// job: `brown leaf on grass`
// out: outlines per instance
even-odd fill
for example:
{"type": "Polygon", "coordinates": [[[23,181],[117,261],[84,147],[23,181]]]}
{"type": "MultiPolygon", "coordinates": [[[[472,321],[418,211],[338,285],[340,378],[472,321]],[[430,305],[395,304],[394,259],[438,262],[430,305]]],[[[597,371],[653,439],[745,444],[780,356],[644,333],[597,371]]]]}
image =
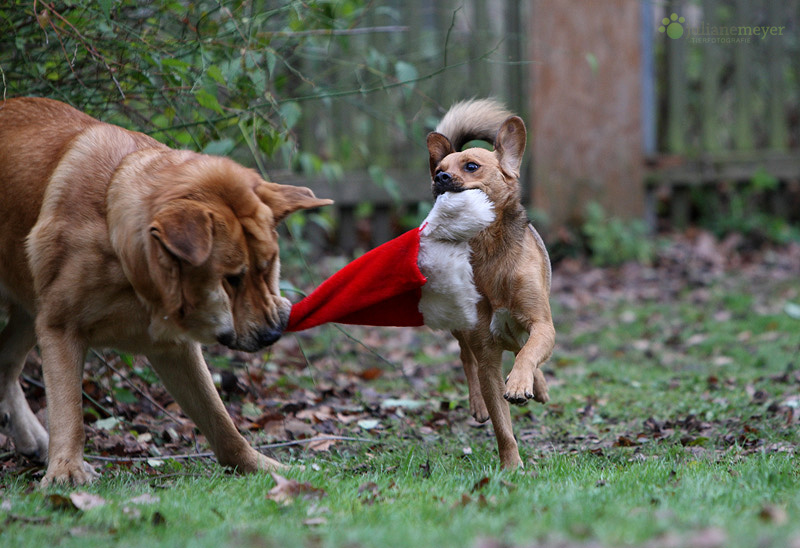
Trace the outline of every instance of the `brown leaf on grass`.
{"type": "Polygon", "coordinates": [[[379,500],[380,496],[380,491],[377,484],[374,482],[367,482],[360,485],[358,489],[358,494],[362,499],[364,504],[371,505],[375,504],[379,500]]]}
{"type": "Polygon", "coordinates": [[[490,480],[488,477],[483,477],[474,484],[471,490],[472,494],[473,493],[482,489],[487,485],[489,484],[490,480]]]}
{"type": "Polygon", "coordinates": [[[336,443],[336,439],[325,438],[321,438],[310,441],[306,446],[309,450],[317,452],[324,452],[329,451],[332,446],[336,443]]]}
{"type": "Polygon", "coordinates": [[[46,499],[50,505],[54,510],[63,511],[76,511],[77,508],[70,498],[56,493],[47,495],[46,499]]]}
{"type": "Polygon", "coordinates": [[[292,503],[296,498],[301,497],[305,499],[320,498],[326,496],[326,492],[323,489],[317,488],[308,483],[302,483],[292,479],[288,479],[273,472],[271,475],[276,484],[267,494],[266,498],[275,501],[280,504],[287,505],[292,503]]]}
{"type": "Polygon", "coordinates": [[[69,495],[69,498],[76,508],[83,511],[86,511],[94,508],[103,506],[107,504],[106,500],[99,496],[91,493],[78,491],[80,492],[74,492],[69,495]]]}
{"type": "Polygon", "coordinates": [[[777,525],[784,525],[788,520],[788,515],[786,511],[783,507],[772,504],[764,504],[760,510],[758,516],[763,521],[777,525]]]}
{"type": "Polygon", "coordinates": [[[615,447],[633,447],[639,445],[637,441],[625,436],[619,436],[617,440],[614,444],[615,447]]]}

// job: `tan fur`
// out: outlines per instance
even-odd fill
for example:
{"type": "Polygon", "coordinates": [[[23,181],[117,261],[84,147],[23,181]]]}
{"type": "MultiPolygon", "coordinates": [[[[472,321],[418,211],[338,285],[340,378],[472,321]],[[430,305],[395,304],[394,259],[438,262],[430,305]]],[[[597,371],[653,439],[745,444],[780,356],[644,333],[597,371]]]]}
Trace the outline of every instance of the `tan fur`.
{"type": "Polygon", "coordinates": [[[528,222],[525,211],[520,202],[519,171],[526,140],[525,124],[492,101],[480,100],[473,109],[470,102],[459,104],[427,138],[434,194],[477,188],[483,191],[493,203],[496,217],[493,223],[470,241],[472,265],[475,283],[481,298],[478,304],[478,324],[473,330],[453,332],[461,347],[461,357],[468,383],[470,408],[475,419],[482,422],[491,418],[497,439],[501,462],[504,467],[516,467],[522,465],[512,427],[508,402],[522,404],[531,399],[544,403],[549,400],[546,381],[539,366],[551,356],[555,341],[555,334],[549,302],[551,271],[549,257],[540,237],[528,222]],[[449,131],[461,145],[473,139],[493,139],[495,151],[471,148],[460,152],[441,130],[449,131]],[[515,363],[504,384],[501,357],[506,349],[516,354],[515,363]]]}
{"type": "Polygon", "coordinates": [[[43,483],[85,483],[96,474],[83,461],[84,436],[81,385],[84,357],[89,347],[112,347],[146,354],[170,393],[206,436],[220,463],[246,472],[277,467],[279,463],[253,450],[238,432],[217,394],[199,345],[218,341],[232,348],[252,351],[274,342],[281,335],[289,316],[290,303],[278,293],[279,262],[276,226],[291,211],[332,203],[315,198],[310,189],[266,183],[254,172],[227,159],[171,149],[145,135],[102,123],[64,104],[46,99],[20,98],[0,103],[0,302],[9,309],[9,321],[0,335],[0,428],[14,439],[17,451],[49,462],[43,483]],[[47,393],[49,437],[28,408],[17,380],[26,355],[38,341],[47,393]]]}

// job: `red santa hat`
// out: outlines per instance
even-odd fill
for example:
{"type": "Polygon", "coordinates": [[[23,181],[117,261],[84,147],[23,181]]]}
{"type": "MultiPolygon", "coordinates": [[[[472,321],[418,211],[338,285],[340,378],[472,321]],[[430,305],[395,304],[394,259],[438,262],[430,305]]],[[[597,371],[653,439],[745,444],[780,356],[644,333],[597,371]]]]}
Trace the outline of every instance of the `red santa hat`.
{"type": "Polygon", "coordinates": [[[473,327],[477,320],[476,305],[480,297],[474,284],[470,262],[469,240],[493,221],[495,217],[492,203],[481,190],[472,189],[459,192],[451,192],[440,195],[422,225],[372,250],[345,266],[292,308],[287,331],[299,331],[330,322],[378,326],[429,326],[436,329],[464,329],[473,327]]]}

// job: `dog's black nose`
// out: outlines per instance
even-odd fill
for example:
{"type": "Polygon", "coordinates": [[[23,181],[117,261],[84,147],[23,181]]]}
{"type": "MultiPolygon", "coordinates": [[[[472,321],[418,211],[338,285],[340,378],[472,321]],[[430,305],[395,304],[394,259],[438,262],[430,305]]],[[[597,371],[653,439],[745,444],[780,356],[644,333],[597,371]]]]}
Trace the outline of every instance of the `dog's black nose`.
{"type": "Polygon", "coordinates": [[[217,335],[217,341],[221,344],[227,347],[232,348],[236,341],[236,335],[235,330],[231,329],[222,332],[217,335]]]}
{"type": "Polygon", "coordinates": [[[276,342],[282,336],[283,332],[281,329],[267,328],[259,330],[257,337],[258,343],[262,348],[268,346],[269,346],[276,342]]]}
{"type": "Polygon", "coordinates": [[[455,182],[452,175],[448,172],[440,171],[433,177],[433,192],[436,197],[446,192],[450,192],[462,190],[455,182]]]}
{"type": "Polygon", "coordinates": [[[443,185],[450,184],[452,180],[452,175],[447,172],[438,172],[434,178],[434,182],[438,185],[443,185]]]}

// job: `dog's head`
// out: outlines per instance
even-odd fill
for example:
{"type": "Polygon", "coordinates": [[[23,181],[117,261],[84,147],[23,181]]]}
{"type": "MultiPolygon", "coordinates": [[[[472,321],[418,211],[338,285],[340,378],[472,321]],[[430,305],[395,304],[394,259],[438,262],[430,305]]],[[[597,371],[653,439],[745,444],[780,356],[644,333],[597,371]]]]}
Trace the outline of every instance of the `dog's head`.
{"type": "Polygon", "coordinates": [[[433,181],[432,187],[434,196],[438,196],[446,192],[458,192],[469,189],[481,189],[498,208],[512,200],[519,200],[519,172],[526,143],[526,130],[523,120],[515,115],[505,120],[496,134],[493,151],[480,148],[470,148],[463,151],[457,151],[445,135],[435,132],[430,133],[427,138],[431,174],[433,181]]]}
{"type": "Polygon", "coordinates": [[[265,182],[254,172],[226,159],[203,157],[195,162],[176,166],[172,178],[178,181],[165,199],[155,207],[148,229],[147,261],[149,274],[161,303],[159,317],[154,319],[166,330],[175,325],[184,334],[205,343],[217,341],[233,349],[253,351],[273,343],[281,336],[288,321],[291,303],[279,293],[280,264],[277,225],[293,211],[330,204],[331,200],[319,199],[307,188],[265,182]]]}

